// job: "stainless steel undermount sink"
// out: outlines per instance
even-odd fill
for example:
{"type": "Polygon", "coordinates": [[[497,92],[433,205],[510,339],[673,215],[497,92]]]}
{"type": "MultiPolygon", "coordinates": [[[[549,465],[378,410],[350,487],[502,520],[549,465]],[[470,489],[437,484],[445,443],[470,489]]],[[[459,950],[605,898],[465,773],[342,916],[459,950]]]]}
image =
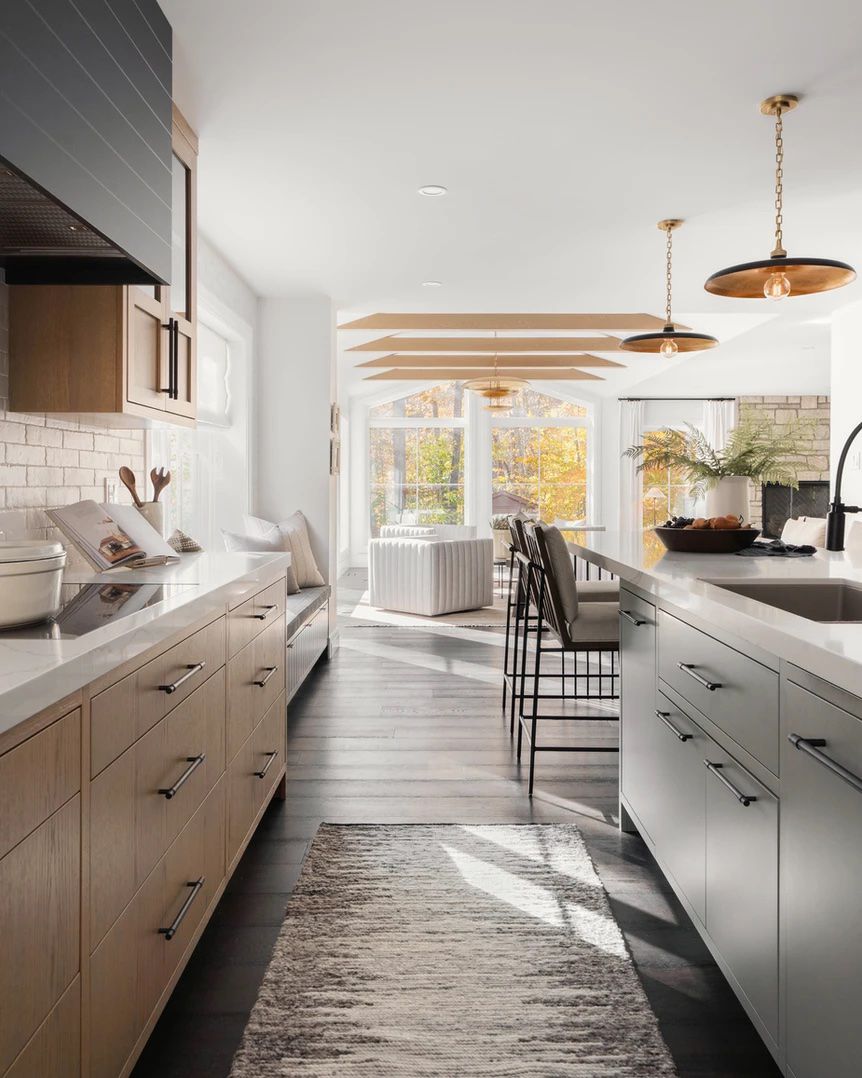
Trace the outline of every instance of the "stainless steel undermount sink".
{"type": "Polygon", "coordinates": [[[725,581],[712,579],[703,581],[720,588],[813,621],[828,623],[862,623],[862,584],[842,579],[818,580],[748,581],[725,581]]]}

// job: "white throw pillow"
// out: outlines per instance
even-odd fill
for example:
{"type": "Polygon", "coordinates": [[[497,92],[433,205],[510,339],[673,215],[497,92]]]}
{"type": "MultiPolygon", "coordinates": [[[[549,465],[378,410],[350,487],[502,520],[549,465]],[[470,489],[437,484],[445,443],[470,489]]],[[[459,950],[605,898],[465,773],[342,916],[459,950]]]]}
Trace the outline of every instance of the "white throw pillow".
{"type": "Polygon", "coordinates": [[[781,536],[782,541],[794,545],[809,545],[819,548],[824,548],[826,543],[826,518],[803,517],[791,518],[785,523],[781,536]]]}
{"type": "Polygon", "coordinates": [[[289,542],[296,571],[296,577],[300,587],[315,587],[324,585],[324,580],[315,561],[309,538],[306,519],[301,511],[296,511],[289,517],[278,523],[278,529],[289,542]]]}
{"type": "MultiPolygon", "coordinates": [[[[289,549],[285,544],[285,539],[279,529],[275,526],[275,534],[263,536],[234,533],[222,528],[222,534],[226,550],[230,552],[284,552],[289,549]]],[[[286,572],[288,594],[296,594],[300,589],[292,557],[291,563],[286,572]]]]}

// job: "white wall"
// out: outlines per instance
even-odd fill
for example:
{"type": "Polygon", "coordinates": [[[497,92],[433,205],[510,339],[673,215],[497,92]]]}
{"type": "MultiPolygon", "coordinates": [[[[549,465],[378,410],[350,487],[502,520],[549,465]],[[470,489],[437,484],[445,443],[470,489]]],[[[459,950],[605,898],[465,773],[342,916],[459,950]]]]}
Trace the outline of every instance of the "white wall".
{"type": "MultiPolygon", "coordinates": [[[[858,301],[839,310],[833,315],[831,361],[831,449],[830,456],[833,490],[838,457],[849,433],[862,419],[862,369],[860,341],[862,337],[862,301],[858,301]]],[[[842,500],[848,504],[862,504],[862,435],[860,435],[849,452],[842,482],[842,500]]],[[[860,525],[858,519],[853,526],[860,525]]]]}
{"type": "Polygon", "coordinates": [[[306,516],[315,557],[326,581],[336,583],[338,550],[336,516],[337,482],[329,473],[330,405],[335,399],[335,315],[330,297],[318,295],[305,297],[262,299],[259,304],[259,359],[257,372],[256,513],[270,520],[280,520],[299,508],[306,516]]]}

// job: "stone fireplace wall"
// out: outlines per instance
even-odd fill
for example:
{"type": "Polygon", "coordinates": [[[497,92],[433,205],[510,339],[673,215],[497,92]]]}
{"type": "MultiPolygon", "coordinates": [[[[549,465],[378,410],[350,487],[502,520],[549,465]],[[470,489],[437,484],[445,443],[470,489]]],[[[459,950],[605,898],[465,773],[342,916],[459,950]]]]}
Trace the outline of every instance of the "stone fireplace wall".
{"type": "MultiPolygon", "coordinates": [[[[797,463],[799,480],[829,480],[830,456],[830,398],[824,395],[768,395],[764,396],[747,396],[738,398],[738,417],[741,422],[747,419],[766,419],[778,428],[785,427],[799,420],[811,420],[811,431],[810,436],[800,440],[798,451],[793,458],[797,463]]],[[[760,523],[762,515],[761,487],[752,484],[751,511],[753,522],[760,523]]]]}

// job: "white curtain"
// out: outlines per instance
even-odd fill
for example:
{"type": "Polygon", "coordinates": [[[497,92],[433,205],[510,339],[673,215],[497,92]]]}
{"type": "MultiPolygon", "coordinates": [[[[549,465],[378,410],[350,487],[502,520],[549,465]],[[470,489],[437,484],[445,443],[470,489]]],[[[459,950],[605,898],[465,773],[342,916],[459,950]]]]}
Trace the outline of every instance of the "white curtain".
{"type": "Polygon", "coordinates": [[[705,400],[703,407],[703,432],[710,446],[717,451],[724,449],[727,443],[728,437],[736,422],[736,400],[705,400]]]}
{"type": "Polygon", "coordinates": [[[643,442],[644,402],[637,400],[622,400],[620,404],[620,530],[624,533],[642,530],[642,476],[637,470],[637,460],[623,455],[628,448],[643,442]]]}

